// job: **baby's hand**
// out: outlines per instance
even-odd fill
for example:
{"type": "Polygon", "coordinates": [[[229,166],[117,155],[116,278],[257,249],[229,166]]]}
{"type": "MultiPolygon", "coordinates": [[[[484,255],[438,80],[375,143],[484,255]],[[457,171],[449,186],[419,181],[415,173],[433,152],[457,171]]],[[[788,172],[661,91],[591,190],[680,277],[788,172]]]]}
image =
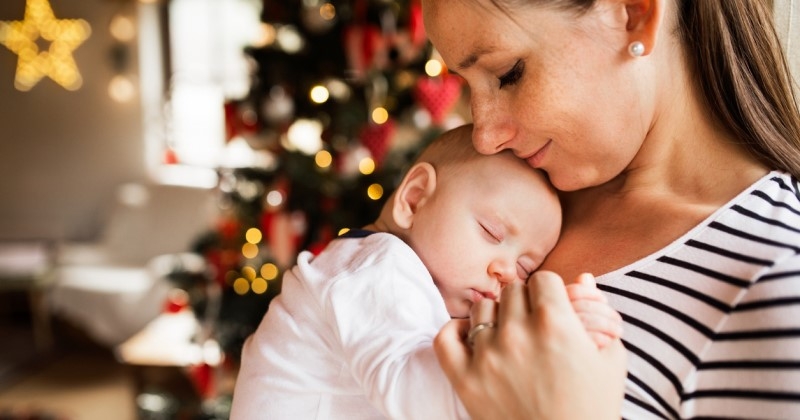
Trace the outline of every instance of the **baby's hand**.
{"type": "Polygon", "coordinates": [[[590,336],[595,342],[598,348],[602,348],[622,336],[622,319],[618,312],[609,305],[605,296],[597,288],[594,278],[591,274],[585,273],[578,276],[575,282],[566,286],[568,295],[574,310],[579,317],[590,336]]]}

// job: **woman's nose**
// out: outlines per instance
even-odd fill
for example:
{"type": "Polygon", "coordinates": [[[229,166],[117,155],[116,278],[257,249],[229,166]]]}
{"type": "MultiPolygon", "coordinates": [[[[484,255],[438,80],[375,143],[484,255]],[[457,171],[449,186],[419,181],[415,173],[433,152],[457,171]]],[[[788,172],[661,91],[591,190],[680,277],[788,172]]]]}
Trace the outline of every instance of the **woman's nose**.
{"type": "Polygon", "coordinates": [[[510,147],[509,144],[514,136],[514,130],[507,112],[498,105],[496,100],[473,98],[471,107],[472,111],[473,127],[473,144],[476,150],[482,154],[494,154],[510,147]]]}

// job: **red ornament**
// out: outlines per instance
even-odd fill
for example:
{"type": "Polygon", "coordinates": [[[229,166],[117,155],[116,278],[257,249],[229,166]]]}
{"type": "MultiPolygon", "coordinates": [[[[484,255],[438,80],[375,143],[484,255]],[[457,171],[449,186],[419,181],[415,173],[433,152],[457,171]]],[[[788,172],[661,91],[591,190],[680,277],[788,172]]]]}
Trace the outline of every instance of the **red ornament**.
{"type": "Polygon", "coordinates": [[[199,395],[205,399],[215,397],[215,389],[214,372],[213,367],[206,363],[200,363],[200,364],[188,367],[191,381],[199,395]]]}
{"type": "Polygon", "coordinates": [[[436,78],[421,77],[417,82],[414,91],[415,96],[418,102],[430,113],[432,120],[435,124],[440,124],[456,104],[461,94],[462,79],[460,77],[448,74],[444,74],[436,78]]]}
{"type": "Polygon", "coordinates": [[[241,135],[247,135],[257,132],[259,128],[256,112],[250,107],[238,102],[228,101],[224,105],[225,138],[227,143],[235,137],[241,135]]]}
{"type": "Polygon", "coordinates": [[[419,0],[411,1],[411,4],[409,10],[408,25],[411,41],[414,46],[422,46],[427,40],[425,29],[423,23],[422,7],[419,0]]]}
{"type": "Polygon", "coordinates": [[[367,72],[367,70],[375,66],[377,58],[385,55],[385,51],[387,47],[387,43],[382,34],[380,28],[374,25],[352,25],[344,30],[344,46],[350,70],[353,71],[356,78],[362,78],[367,72]]]}
{"type": "Polygon", "coordinates": [[[382,124],[368,124],[362,128],[360,135],[361,142],[371,153],[376,166],[380,166],[390,147],[390,142],[395,132],[396,126],[394,120],[390,119],[382,124]]]}
{"type": "Polygon", "coordinates": [[[170,165],[179,163],[179,161],[176,153],[173,148],[168,148],[164,150],[163,163],[168,164],[170,165]]]}

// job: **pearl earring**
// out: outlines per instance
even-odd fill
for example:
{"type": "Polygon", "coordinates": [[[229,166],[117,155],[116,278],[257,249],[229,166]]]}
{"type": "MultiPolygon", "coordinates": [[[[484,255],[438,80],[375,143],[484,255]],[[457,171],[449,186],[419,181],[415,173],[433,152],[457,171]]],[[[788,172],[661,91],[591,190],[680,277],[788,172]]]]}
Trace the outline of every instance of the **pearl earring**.
{"type": "Polygon", "coordinates": [[[629,54],[633,57],[640,57],[644,54],[645,50],[645,47],[643,43],[639,41],[634,41],[629,44],[628,49],[629,54]]]}

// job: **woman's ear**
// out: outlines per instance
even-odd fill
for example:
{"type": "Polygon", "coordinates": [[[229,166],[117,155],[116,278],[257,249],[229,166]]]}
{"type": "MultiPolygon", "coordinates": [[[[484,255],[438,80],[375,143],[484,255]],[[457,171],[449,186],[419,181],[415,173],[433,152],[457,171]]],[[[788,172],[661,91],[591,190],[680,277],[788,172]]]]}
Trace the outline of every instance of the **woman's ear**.
{"type": "Polygon", "coordinates": [[[627,17],[626,29],[628,34],[628,43],[640,42],[644,45],[644,50],[640,55],[647,55],[651,53],[656,44],[660,28],[663,23],[665,0],[624,0],[627,17]]]}
{"type": "Polygon", "coordinates": [[[395,193],[392,205],[392,216],[396,225],[403,229],[409,229],[413,224],[413,220],[419,209],[432,195],[436,187],[436,172],[433,166],[427,162],[421,162],[412,166],[403,179],[395,193]]]}

